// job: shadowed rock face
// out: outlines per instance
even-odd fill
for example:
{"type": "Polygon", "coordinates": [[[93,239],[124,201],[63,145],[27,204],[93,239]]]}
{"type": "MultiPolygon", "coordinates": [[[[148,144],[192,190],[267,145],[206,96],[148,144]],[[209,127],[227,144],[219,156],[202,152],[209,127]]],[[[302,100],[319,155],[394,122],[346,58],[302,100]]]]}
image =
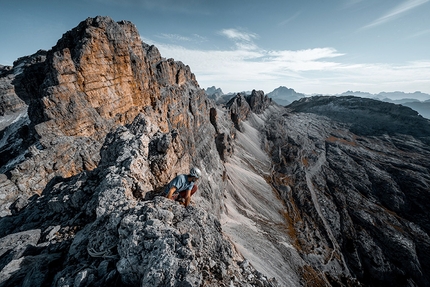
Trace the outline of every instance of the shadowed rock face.
{"type": "Polygon", "coordinates": [[[429,286],[430,224],[429,211],[430,169],[428,159],[430,155],[428,123],[408,108],[356,98],[313,97],[295,102],[286,109],[272,104],[262,91],[253,91],[250,96],[237,95],[224,107],[218,107],[205,96],[187,65],[162,58],[156,48],[142,43],[133,24],[104,17],[88,18],[63,36],[51,51],[43,51],[17,60],[12,68],[1,67],[2,117],[0,183],[0,286],[337,286],[429,286]],[[186,208],[162,197],[164,185],[179,173],[187,173],[191,166],[198,166],[203,173],[191,206],[186,208]]]}

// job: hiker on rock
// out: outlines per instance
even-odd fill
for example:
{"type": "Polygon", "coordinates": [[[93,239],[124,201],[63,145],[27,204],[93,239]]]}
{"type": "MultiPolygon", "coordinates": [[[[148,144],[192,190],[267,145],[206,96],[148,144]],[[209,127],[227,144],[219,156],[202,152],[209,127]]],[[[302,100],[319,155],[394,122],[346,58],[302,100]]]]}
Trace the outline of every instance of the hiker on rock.
{"type": "Polygon", "coordinates": [[[184,174],[181,174],[175,177],[166,187],[165,193],[167,198],[173,200],[178,201],[183,204],[187,207],[190,203],[191,197],[197,190],[197,186],[195,183],[201,176],[201,172],[197,167],[192,167],[188,175],[184,174]]]}

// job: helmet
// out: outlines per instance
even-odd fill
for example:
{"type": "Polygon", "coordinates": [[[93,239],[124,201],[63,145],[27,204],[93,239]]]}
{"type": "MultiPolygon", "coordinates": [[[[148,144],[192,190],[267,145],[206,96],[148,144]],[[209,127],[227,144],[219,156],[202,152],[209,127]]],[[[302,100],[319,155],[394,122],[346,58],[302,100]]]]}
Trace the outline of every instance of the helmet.
{"type": "Polygon", "coordinates": [[[199,170],[197,167],[192,167],[190,171],[190,175],[197,178],[200,178],[201,174],[200,168],[199,170]]]}

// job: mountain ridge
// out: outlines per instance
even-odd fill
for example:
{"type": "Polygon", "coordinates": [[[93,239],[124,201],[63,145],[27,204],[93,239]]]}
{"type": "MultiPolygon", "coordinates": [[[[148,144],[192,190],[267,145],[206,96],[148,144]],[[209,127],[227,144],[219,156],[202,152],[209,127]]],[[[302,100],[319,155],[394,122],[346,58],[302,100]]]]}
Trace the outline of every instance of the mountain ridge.
{"type": "Polygon", "coordinates": [[[429,197],[430,175],[427,121],[409,108],[387,103],[353,97],[310,97],[296,101],[287,108],[277,105],[262,91],[254,90],[248,95],[236,94],[225,105],[216,105],[199,86],[189,67],[181,62],[161,57],[156,47],[142,43],[134,25],[126,21],[115,22],[108,16],[87,19],[65,34],[51,50],[20,58],[16,65],[2,73],[0,88],[5,127],[1,132],[1,156],[10,158],[1,166],[0,185],[0,286],[24,285],[31,281],[32,286],[401,286],[429,286],[430,255],[429,197]],[[192,197],[192,205],[186,208],[163,197],[163,187],[178,173],[187,173],[192,165],[202,169],[198,192],[192,197]],[[9,119],[17,111],[25,114],[27,108],[28,116],[11,126],[9,119]]]}

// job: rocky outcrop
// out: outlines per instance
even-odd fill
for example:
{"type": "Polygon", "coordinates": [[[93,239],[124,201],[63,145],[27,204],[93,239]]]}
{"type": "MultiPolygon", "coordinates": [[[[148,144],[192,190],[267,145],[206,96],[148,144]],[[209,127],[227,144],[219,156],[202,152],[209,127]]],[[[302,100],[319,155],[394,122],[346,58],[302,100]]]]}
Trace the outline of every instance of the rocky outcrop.
{"type": "Polygon", "coordinates": [[[236,128],[241,132],[241,122],[247,119],[250,112],[253,112],[259,114],[263,112],[271,103],[271,99],[264,95],[264,91],[259,91],[253,90],[251,94],[247,96],[239,93],[234,97],[227,102],[226,106],[229,111],[231,120],[232,120],[236,128]]]}
{"type": "Polygon", "coordinates": [[[210,87],[208,87],[205,91],[206,95],[211,99],[218,105],[225,105],[231,98],[235,96],[234,93],[232,93],[224,94],[222,90],[219,88],[217,88],[214,86],[210,87]]]}
{"type": "Polygon", "coordinates": [[[247,119],[248,116],[251,110],[249,105],[244,95],[240,94],[237,94],[237,95],[227,102],[226,107],[228,108],[230,115],[230,117],[236,128],[236,129],[241,130],[241,122],[247,119]]]}
{"type": "Polygon", "coordinates": [[[210,87],[209,86],[206,90],[205,88],[205,92],[207,96],[215,101],[219,100],[224,94],[221,88],[217,88],[214,86],[210,87]]]}
{"type": "Polygon", "coordinates": [[[251,94],[252,95],[246,96],[246,99],[252,111],[257,114],[261,114],[263,112],[268,108],[271,103],[271,99],[260,90],[260,91],[253,90],[251,94]]]}
{"type": "Polygon", "coordinates": [[[1,179],[2,192],[1,249],[3,254],[0,258],[1,286],[24,285],[30,282],[34,286],[54,285],[99,286],[124,286],[146,284],[157,286],[176,286],[177,282],[190,286],[246,285],[275,286],[277,282],[254,270],[222,235],[217,219],[223,208],[223,180],[224,168],[217,149],[215,138],[228,130],[218,125],[216,114],[211,119],[210,112],[216,109],[199,87],[188,67],[179,62],[162,59],[156,48],[134,41],[138,39],[134,26],[127,22],[114,23],[110,18],[100,17],[84,21],[76,28],[65,34],[55,47],[47,53],[46,60],[25,67],[19,77],[15,79],[15,90],[28,106],[27,128],[32,141],[23,160],[9,165],[1,179]],[[192,165],[199,166],[203,173],[197,196],[192,197],[196,207],[183,208],[158,196],[166,183],[179,173],[186,173],[192,165]],[[20,240],[20,245],[8,245],[17,238],[32,238],[20,240]],[[159,260],[162,253],[165,257],[163,261],[159,260]],[[4,214],[8,209],[11,215],[4,214]]]}
{"type": "MultiPolygon", "coordinates": [[[[24,101],[17,96],[15,92],[14,86],[12,83],[16,77],[16,73],[19,73],[19,68],[14,69],[9,66],[0,66],[0,116],[3,117],[16,113],[25,109],[25,105],[24,101]]],[[[1,123],[0,130],[3,130],[9,123],[1,123]]]]}

